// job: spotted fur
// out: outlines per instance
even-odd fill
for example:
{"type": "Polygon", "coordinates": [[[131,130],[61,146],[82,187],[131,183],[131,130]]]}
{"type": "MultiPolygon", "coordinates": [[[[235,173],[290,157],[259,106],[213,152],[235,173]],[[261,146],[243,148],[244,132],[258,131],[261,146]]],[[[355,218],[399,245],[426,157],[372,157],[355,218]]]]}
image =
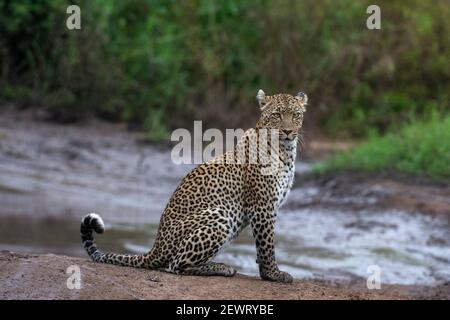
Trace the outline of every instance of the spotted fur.
{"type": "Polygon", "coordinates": [[[119,265],[162,270],[176,274],[233,276],[236,272],[231,266],[210,261],[220,250],[238,236],[243,229],[250,224],[255,241],[260,275],[262,279],[287,283],[292,282],[292,277],[287,273],[279,270],[275,259],[274,236],[275,221],[278,210],[286,198],[292,186],[295,170],[294,166],[299,135],[308,98],[303,92],[297,95],[279,94],[267,97],[261,89],[256,96],[261,110],[261,116],[254,129],[247,130],[234,149],[198,166],[188,174],[174,192],[162,215],[154,247],[145,255],[127,255],[101,252],[96,246],[92,232],[103,233],[104,227],[101,217],[95,214],[89,214],[82,219],[80,231],[83,244],[88,254],[94,261],[119,265]],[[249,154],[257,149],[259,143],[267,143],[268,149],[277,147],[278,165],[272,168],[270,174],[263,174],[262,169],[268,166],[259,159],[256,163],[239,162],[240,156],[249,154]],[[279,129],[280,145],[274,145],[271,140],[254,143],[255,139],[262,129],[279,129]]]}

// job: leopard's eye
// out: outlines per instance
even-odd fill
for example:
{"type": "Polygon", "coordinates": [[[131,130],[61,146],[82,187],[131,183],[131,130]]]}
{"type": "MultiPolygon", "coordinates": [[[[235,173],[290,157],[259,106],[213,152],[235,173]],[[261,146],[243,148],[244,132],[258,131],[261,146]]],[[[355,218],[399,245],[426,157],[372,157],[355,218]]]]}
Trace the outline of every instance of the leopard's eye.
{"type": "Polygon", "coordinates": [[[301,119],[302,117],[302,113],[298,112],[296,112],[295,114],[294,112],[293,118],[296,119],[301,119]]]}
{"type": "Polygon", "coordinates": [[[281,114],[279,112],[275,112],[271,114],[271,118],[275,120],[280,120],[281,118],[281,114]]]}

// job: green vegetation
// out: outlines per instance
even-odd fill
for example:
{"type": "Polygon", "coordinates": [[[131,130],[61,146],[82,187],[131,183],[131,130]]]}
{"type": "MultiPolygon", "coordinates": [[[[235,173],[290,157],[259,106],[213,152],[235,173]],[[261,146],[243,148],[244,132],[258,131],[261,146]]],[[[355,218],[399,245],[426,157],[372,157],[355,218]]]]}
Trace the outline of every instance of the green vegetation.
{"type": "Polygon", "coordinates": [[[377,1],[382,9],[382,30],[372,31],[366,28],[366,8],[372,1],[326,0],[285,1],[281,0],[201,0],[185,1],[151,0],[56,0],[18,1],[0,0],[0,103],[8,101],[21,105],[47,109],[56,121],[74,121],[89,113],[110,120],[122,120],[147,130],[149,137],[164,137],[170,128],[191,125],[194,118],[206,120],[206,125],[233,127],[248,125],[256,118],[254,95],[259,86],[267,92],[296,92],[302,89],[310,95],[309,123],[334,135],[362,137],[373,131],[381,133],[404,121],[436,112],[444,113],[449,111],[450,74],[449,43],[450,25],[450,7],[447,0],[377,1]],[[66,7],[73,2],[81,7],[82,30],[70,31],[65,27],[66,7]]]}
{"type": "Polygon", "coordinates": [[[320,173],[324,173],[339,170],[348,169],[368,171],[397,171],[419,175],[428,176],[437,180],[450,181],[450,115],[443,119],[434,114],[428,121],[414,121],[410,124],[406,125],[397,132],[393,133],[389,133],[383,136],[374,135],[366,142],[349,151],[341,153],[323,164],[316,166],[315,171],[320,173]]]}

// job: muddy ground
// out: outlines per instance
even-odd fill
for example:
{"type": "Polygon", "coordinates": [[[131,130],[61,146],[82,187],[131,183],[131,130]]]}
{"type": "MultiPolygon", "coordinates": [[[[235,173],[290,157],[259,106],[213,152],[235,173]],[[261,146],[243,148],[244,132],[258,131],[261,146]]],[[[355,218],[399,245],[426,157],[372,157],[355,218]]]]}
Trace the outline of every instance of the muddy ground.
{"type": "MultiPolygon", "coordinates": [[[[127,131],[125,126],[91,120],[77,125],[57,125],[43,120],[32,111],[18,112],[3,106],[0,111],[0,200],[2,215],[10,214],[38,217],[55,216],[78,220],[84,212],[100,212],[107,222],[157,223],[170,195],[182,179],[195,165],[174,165],[171,160],[171,147],[174,143],[152,143],[145,140],[142,133],[127,131]]],[[[321,191],[313,196],[303,196],[285,204],[300,208],[317,205],[350,207],[356,209],[369,205],[381,208],[399,208],[429,214],[450,215],[450,184],[439,183],[389,172],[381,174],[353,173],[336,173],[322,178],[309,174],[312,163],[332,152],[347,148],[349,144],[340,142],[316,140],[306,135],[304,148],[300,151],[294,188],[317,188],[321,191]]]]}
{"type": "Polygon", "coordinates": [[[268,299],[444,299],[449,297],[450,285],[442,285],[434,288],[413,286],[383,285],[380,290],[369,290],[363,286],[361,281],[345,282],[336,282],[316,280],[295,280],[293,284],[282,284],[263,281],[257,278],[238,274],[234,278],[180,276],[157,271],[152,271],[92,263],[88,259],[47,254],[43,255],[19,254],[3,251],[0,254],[0,299],[253,299],[257,300],[268,299]],[[72,265],[79,265],[81,277],[81,289],[68,289],[67,282],[70,275],[66,273],[67,268],[72,265]]]}
{"type": "MultiPolygon", "coordinates": [[[[141,133],[127,131],[123,125],[105,123],[92,120],[76,125],[58,125],[50,123],[31,111],[19,112],[2,106],[0,113],[0,220],[14,224],[15,219],[46,219],[57,217],[72,224],[87,212],[100,212],[107,223],[157,224],[164,206],[181,179],[193,166],[175,166],[171,163],[169,146],[146,142],[141,133]]],[[[22,253],[1,252],[0,257],[0,298],[5,299],[191,299],[421,299],[450,299],[450,284],[445,280],[430,286],[406,285],[382,285],[382,290],[367,290],[364,279],[357,278],[342,280],[304,279],[295,281],[292,286],[260,281],[257,277],[238,275],[233,279],[177,276],[165,273],[95,264],[84,258],[47,254],[36,255],[36,252],[59,252],[52,249],[38,251],[33,246],[9,241],[7,245],[0,245],[0,249],[18,251],[22,253]],[[68,290],[66,268],[74,264],[80,266],[82,275],[82,290],[68,290]]],[[[327,208],[351,210],[378,209],[397,209],[450,219],[450,185],[391,173],[379,174],[337,173],[322,178],[309,174],[310,163],[334,150],[345,148],[347,144],[315,140],[307,136],[305,150],[299,154],[302,161],[297,167],[296,184],[284,210],[327,208]],[[311,195],[304,192],[309,189],[319,190],[311,195]]],[[[53,236],[43,230],[33,230],[50,244],[53,236]]],[[[14,229],[14,225],[4,226],[0,230],[14,229]]],[[[446,246],[448,239],[436,239],[446,246]]],[[[368,226],[355,226],[361,230],[368,226]]],[[[64,235],[71,240],[73,235],[64,235]]],[[[16,234],[16,238],[27,235],[16,234]]]]}

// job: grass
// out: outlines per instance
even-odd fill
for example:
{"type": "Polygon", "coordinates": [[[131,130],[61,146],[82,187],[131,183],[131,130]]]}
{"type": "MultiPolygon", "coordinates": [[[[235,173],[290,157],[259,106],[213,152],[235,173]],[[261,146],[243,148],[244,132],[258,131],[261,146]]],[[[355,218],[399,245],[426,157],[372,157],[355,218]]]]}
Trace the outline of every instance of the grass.
{"type": "Polygon", "coordinates": [[[391,132],[383,136],[373,135],[365,142],[350,150],[342,152],[315,167],[314,172],[321,174],[336,171],[348,170],[365,171],[396,171],[421,176],[427,176],[436,180],[450,181],[450,115],[444,116],[433,115],[428,121],[415,121],[403,126],[397,132],[391,132]]]}
{"type": "Polygon", "coordinates": [[[378,1],[383,9],[382,32],[370,31],[365,27],[366,9],[372,1],[290,0],[224,0],[216,1],[200,0],[188,1],[144,0],[117,1],[105,0],[56,0],[20,1],[0,0],[0,103],[44,109],[47,118],[64,123],[85,120],[87,115],[95,115],[107,120],[126,121],[132,128],[145,130],[150,140],[167,139],[172,129],[191,126],[194,119],[203,119],[205,126],[219,128],[247,127],[252,124],[257,111],[253,96],[259,87],[269,93],[306,91],[311,99],[308,117],[327,134],[350,138],[364,138],[372,128],[387,133],[390,123],[407,121],[410,115],[421,115],[433,111],[443,112],[450,109],[450,47],[448,39],[450,32],[450,7],[447,0],[378,1]],[[76,31],[65,28],[65,10],[69,3],[76,3],[82,10],[82,29],[76,31]]]}

